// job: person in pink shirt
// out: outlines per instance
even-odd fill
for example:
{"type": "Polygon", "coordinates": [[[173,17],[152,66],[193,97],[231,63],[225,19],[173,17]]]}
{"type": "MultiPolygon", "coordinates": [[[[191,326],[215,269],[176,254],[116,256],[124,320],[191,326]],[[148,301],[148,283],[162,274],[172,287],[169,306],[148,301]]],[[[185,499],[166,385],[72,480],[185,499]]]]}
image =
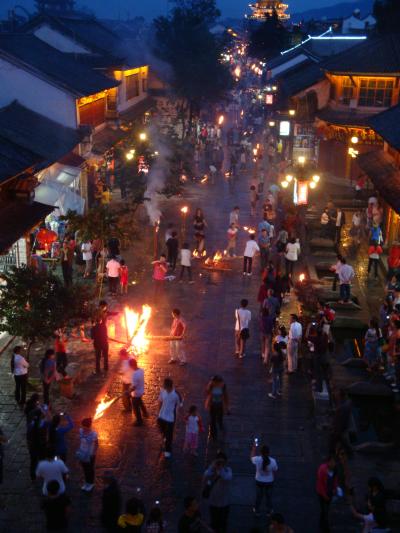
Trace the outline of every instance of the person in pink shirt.
{"type": "Polygon", "coordinates": [[[166,261],[166,255],[161,253],[160,259],[152,262],[153,268],[153,277],[155,290],[154,293],[154,300],[157,300],[160,294],[162,294],[164,290],[166,274],[168,269],[168,265],[166,261]]]}

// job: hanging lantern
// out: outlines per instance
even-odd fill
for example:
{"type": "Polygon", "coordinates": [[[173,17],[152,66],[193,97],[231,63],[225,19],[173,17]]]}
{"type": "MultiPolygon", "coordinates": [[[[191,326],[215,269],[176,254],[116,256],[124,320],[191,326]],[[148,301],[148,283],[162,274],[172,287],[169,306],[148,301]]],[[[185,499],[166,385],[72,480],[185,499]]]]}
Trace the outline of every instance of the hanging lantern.
{"type": "Polygon", "coordinates": [[[55,242],[58,238],[57,234],[53,231],[52,231],[45,228],[39,230],[37,234],[36,239],[39,244],[47,249],[53,242],[55,242]]]}

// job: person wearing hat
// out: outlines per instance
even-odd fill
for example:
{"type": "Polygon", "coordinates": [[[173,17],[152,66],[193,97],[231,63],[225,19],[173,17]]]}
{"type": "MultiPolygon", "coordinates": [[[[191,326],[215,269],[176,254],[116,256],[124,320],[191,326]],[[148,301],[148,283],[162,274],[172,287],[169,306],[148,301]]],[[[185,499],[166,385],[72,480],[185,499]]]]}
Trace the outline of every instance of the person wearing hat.
{"type": "Polygon", "coordinates": [[[84,418],[81,423],[81,427],[79,431],[80,444],[76,454],[77,459],[80,461],[83,471],[85,481],[81,489],[86,492],[90,492],[94,489],[95,473],[95,462],[98,445],[98,436],[96,431],[92,430],[92,418],[84,418]]]}

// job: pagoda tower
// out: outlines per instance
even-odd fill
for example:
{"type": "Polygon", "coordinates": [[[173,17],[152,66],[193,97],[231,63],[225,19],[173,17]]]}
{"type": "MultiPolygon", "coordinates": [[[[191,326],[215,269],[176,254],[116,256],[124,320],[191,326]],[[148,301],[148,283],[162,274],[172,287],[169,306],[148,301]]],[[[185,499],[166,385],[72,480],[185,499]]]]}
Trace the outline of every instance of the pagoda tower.
{"type": "Polygon", "coordinates": [[[248,6],[252,9],[252,13],[248,17],[250,20],[262,22],[267,19],[267,17],[272,15],[275,10],[280,21],[284,21],[288,20],[291,16],[285,11],[288,9],[288,5],[283,3],[278,0],[260,0],[248,6]]]}

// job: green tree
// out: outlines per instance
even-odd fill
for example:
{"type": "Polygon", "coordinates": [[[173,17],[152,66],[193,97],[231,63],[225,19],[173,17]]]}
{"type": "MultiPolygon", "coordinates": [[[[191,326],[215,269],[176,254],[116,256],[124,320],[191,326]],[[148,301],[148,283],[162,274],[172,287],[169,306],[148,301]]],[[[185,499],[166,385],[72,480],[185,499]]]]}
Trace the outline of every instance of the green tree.
{"type": "Polygon", "coordinates": [[[399,0],[375,0],[373,14],[377,21],[377,25],[376,28],[379,33],[398,33],[400,26],[400,4],[399,0]]]}
{"type": "Polygon", "coordinates": [[[289,33],[280,20],[276,12],[273,12],[273,14],[267,17],[265,21],[257,26],[251,31],[248,51],[248,55],[262,60],[270,59],[278,54],[288,46],[289,37],[289,33]]]}
{"type": "Polygon", "coordinates": [[[68,223],[68,230],[74,233],[77,232],[81,241],[96,239],[100,239],[104,242],[121,231],[118,225],[118,214],[109,207],[101,205],[91,208],[86,214],[79,214],[74,211],[68,211],[67,215],[60,217],[68,223]]]}
{"type": "Polygon", "coordinates": [[[222,45],[218,40],[209,30],[209,24],[215,20],[217,13],[214,0],[189,0],[178,2],[167,17],[160,17],[154,20],[155,35],[154,52],[161,59],[170,65],[172,73],[170,82],[176,95],[183,103],[183,115],[188,121],[188,131],[190,132],[193,119],[205,105],[212,104],[223,99],[231,86],[232,80],[228,67],[221,62],[222,45]]]}
{"type": "Polygon", "coordinates": [[[92,289],[85,285],[75,285],[69,288],[64,287],[62,282],[55,274],[48,272],[38,272],[32,267],[25,266],[20,268],[15,267],[2,274],[5,283],[0,292],[0,331],[5,331],[14,336],[21,337],[28,345],[28,354],[33,343],[39,340],[47,340],[53,336],[56,329],[66,326],[75,322],[80,322],[90,317],[92,310],[90,302],[93,295],[92,289]]]}

